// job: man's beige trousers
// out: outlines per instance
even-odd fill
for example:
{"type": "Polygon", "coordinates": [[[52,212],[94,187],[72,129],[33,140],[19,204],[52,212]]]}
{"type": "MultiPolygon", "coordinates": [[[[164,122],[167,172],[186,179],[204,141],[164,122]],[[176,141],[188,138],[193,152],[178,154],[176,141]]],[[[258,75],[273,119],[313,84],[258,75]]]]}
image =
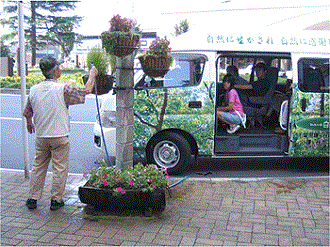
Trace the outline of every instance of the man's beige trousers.
{"type": "Polygon", "coordinates": [[[34,160],[31,174],[30,187],[29,198],[37,200],[40,199],[43,191],[47,171],[50,160],[52,161],[52,171],[53,173],[51,189],[51,199],[60,202],[62,198],[64,191],[68,173],[69,163],[70,142],[68,136],[63,137],[49,138],[36,138],[35,146],[36,154],[34,160]]]}

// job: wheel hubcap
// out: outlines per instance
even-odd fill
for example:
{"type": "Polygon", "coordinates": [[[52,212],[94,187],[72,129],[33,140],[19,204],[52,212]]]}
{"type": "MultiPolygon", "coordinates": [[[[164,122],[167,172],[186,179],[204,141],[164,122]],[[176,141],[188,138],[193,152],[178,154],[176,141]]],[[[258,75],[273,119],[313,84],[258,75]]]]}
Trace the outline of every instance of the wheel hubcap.
{"type": "Polygon", "coordinates": [[[175,166],[178,162],[180,158],[180,152],[178,148],[173,142],[167,141],[163,141],[158,143],[155,147],[153,155],[155,160],[157,164],[158,165],[164,168],[171,168],[175,166]]]}

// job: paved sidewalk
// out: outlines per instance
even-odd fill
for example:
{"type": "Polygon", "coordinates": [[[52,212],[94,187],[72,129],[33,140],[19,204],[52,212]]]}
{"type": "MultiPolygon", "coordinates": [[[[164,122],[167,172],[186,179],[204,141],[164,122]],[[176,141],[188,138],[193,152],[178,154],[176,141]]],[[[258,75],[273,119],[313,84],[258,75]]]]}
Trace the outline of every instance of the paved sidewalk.
{"type": "MultiPolygon", "coordinates": [[[[252,181],[233,180],[229,181],[212,179],[200,180],[186,180],[172,189],[171,197],[167,197],[167,206],[162,215],[148,217],[141,215],[126,216],[110,215],[89,215],[84,205],[80,203],[77,193],[78,187],[86,183],[82,176],[70,175],[67,185],[64,199],[66,206],[55,212],[49,211],[50,197],[50,187],[51,175],[47,176],[44,194],[35,211],[29,211],[25,206],[28,190],[28,180],[25,181],[23,172],[17,172],[1,170],[1,245],[43,246],[47,245],[56,246],[62,245],[85,246],[110,246],[114,245],[129,246],[148,246],[152,245],[183,246],[225,246],[238,245],[259,246],[263,245],[300,246],[312,245],[317,246],[329,246],[329,180],[320,178],[308,179],[275,179],[252,181]]],[[[174,183],[175,178],[169,180],[174,183]]]]}

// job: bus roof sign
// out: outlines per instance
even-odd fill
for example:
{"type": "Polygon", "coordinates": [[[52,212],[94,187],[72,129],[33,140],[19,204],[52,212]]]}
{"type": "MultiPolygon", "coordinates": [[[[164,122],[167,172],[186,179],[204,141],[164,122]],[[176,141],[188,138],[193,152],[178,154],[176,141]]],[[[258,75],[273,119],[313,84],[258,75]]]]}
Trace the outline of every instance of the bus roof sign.
{"type": "Polygon", "coordinates": [[[293,52],[308,52],[329,53],[330,49],[330,32],[322,31],[302,31],[298,33],[283,33],[279,34],[275,33],[243,33],[245,32],[237,33],[207,32],[208,33],[196,32],[191,31],[184,34],[171,41],[174,50],[204,50],[219,51],[223,50],[240,51],[246,50],[253,51],[265,51],[272,52],[270,51],[293,52]]]}

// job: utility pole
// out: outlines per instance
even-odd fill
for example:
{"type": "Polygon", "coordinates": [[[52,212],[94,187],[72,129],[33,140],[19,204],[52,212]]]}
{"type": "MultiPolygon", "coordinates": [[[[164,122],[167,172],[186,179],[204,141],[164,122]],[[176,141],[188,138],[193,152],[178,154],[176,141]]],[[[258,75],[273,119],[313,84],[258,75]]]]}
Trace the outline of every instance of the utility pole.
{"type": "Polygon", "coordinates": [[[31,20],[32,18],[31,32],[32,36],[31,49],[32,56],[31,57],[31,64],[33,68],[36,64],[36,42],[37,44],[36,37],[36,1],[31,1],[31,20]]]}
{"type": "MultiPolygon", "coordinates": [[[[19,60],[18,62],[20,65],[21,89],[21,106],[22,112],[23,113],[26,102],[26,76],[25,55],[25,45],[24,32],[23,17],[24,19],[23,12],[23,4],[22,0],[21,0],[19,1],[18,2],[18,9],[19,31],[19,60]]],[[[24,168],[25,178],[29,178],[29,173],[28,152],[28,140],[27,142],[28,135],[27,137],[26,121],[22,114],[22,140],[24,156],[24,168]]]]}
{"type": "Polygon", "coordinates": [[[134,112],[133,108],[134,104],[134,72],[133,68],[134,66],[134,62],[135,52],[132,54],[121,58],[117,57],[116,68],[117,66],[116,75],[116,87],[117,85],[116,94],[116,147],[116,166],[119,170],[123,171],[128,169],[133,166],[133,137],[134,129],[133,125],[134,121],[134,112]]]}

